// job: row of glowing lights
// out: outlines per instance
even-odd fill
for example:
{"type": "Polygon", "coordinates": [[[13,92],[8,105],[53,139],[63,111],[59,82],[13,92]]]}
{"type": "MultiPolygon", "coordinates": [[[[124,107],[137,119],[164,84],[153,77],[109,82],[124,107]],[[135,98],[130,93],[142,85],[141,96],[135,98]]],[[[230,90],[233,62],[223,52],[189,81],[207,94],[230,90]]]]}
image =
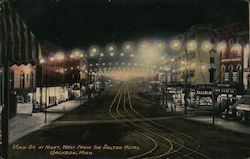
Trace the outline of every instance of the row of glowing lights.
{"type": "MultiPolygon", "coordinates": [[[[93,69],[92,71],[92,69],[89,71],[90,73],[97,72],[101,73],[104,72],[110,72],[110,71],[112,72],[125,70],[128,71],[145,71],[143,72],[147,71],[147,72],[151,71],[155,71],[154,69],[158,68],[155,66],[154,66],[150,68],[142,68],[136,67],[138,68],[124,67],[106,68],[93,69]]],[[[63,69],[57,70],[55,71],[58,72],[63,73],[68,71],[70,69],[64,68],[66,69],[61,68],[63,69]]],[[[166,67],[161,67],[158,69],[162,70],[171,71],[170,68],[166,67]]],[[[205,70],[207,66],[203,65],[201,67],[202,70],[205,70]]],[[[85,69],[82,70],[86,73],[88,73],[88,71],[85,69]]],[[[172,70],[173,73],[177,72],[175,71],[177,70],[172,70]]],[[[72,70],[75,68],[71,67],[70,70],[72,70]]],[[[77,68],[79,69],[79,65],[77,68]]]]}
{"type": "MultiPolygon", "coordinates": [[[[211,43],[210,41],[204,41],[203,43],[202,41],[201,48],[202,50],[207,52],[216,47],[217,52],[224,53],[227,49],[227,43],[224,41],[221,42],[216,45],[211,43]]],[[[186,42],[186,49],[189,51],[193,51],[197,49],[198,47],[197,41],[193,40],[186,42]]],[[[182,45],[183,46],[181,42],[178,40],[175,40],[171,41],[170,45],[172,49],[177,50],[181,49],[182,45]]],[[[241,46],[238,42],[231,47],[231,52],[236,52],[240,53],[242,50],[242,44],[241,46]]]]}
{"type": "MultiPolygon", "coordinates": [[[[153,72],[155,71],[151,68],[152,69],[147,68],[149,69],[141,68],[135,68],[121,67],[123,68],[119,67],[117,68],[111,68],[97,69],[91,70],[90,69],[89,74],[100,73],[108,73],[113,72],[128,71],[136,71],[149,72],[153,72]]],[[[64,68],[57,70],[55,71],[59,73],[64,73],[68,71],[68,69],[62,69],[64,68]]],[[[83,72],[88,73],[88,71],[86,70],[83,72]]],[[[73,70],[72,68],[71,70],[73,70]]]]}
{"type": "MultiPolygon", "coordinates": [[[[135,68],[131,68],[129,67],[125,68],[124,64],[125,66],[125,63],[122,63],[122,64],[124,67],[120,68],[122,67],[116,67],[118,68],[114,67],[115,68],[108,67],[108,68],[106,67],[102,68],[94,69],[95,71],[100,70],[123,70],[121,69],[125,70],[123,69],[128,70],[144,70],[152,68],[150,69],[156,69],[157,67],[155,64],[153,67],[147,66],[147,68],[138,68],[140,67],[135,68]]],[[[78,67],[73,68],[75,67],[65,68],[57,69],[56,72],[65,72],[76,69],[76,70],[80,70],[80,66],[76,66],[78,67]]],[[[81,66],[81,70],[85,71],[85,72],[87,71],[86,66],[85,64],[82,68],[81,66]]],[[[133,64],[129,63],[128,62],[128,66],[130,66],[133,64]]],[[[134,66],[138,66],[135,62],[134,66]]],[[[91,73],[94,70],[90,70],[91,73]]],[[[139,65],[142,66],[144,65],[139,65]]]]}
{"type": "MultiPolygon", "coordinates": [[[[128,66],[132,66],[135,65],[133,66],[143,67],[156,69],[158,67],[155,65],[146,65],[142,64],[132,63],[128,62],[130,63],[127,63],[127,67],[128,66]]],[[[80,66],[76,66],[76,68],[72,67],[69,68],[71,69],[64,68],[66,69],[59,69],[62,71],[56,70],[56,72],[67,72],[68,70],[72,70],[76,69],[79,70],[80,68],[80,66]]],[[[121,69],[120,67],[116,68],[109,68],[103,67],[105,68],[99,68],[99,70],[103,69],[104,70],[108,70],[106,69],[112,70],[121,69]]],[[[86,65],[83,65],[80,69],[86,72],[86,65]]],[[[165,67],[159,67],[160,70],[168,70],[166,71],[170,70],[165,67]]],[[[182,65],[185,65],[185,61],[180,61],[181,66],[182,65]]],[[[173,58],[171,58],[170,62],[175,62],[175,59],[173,58]]],[[[125,62],[122,62],[121,65],[124,66],[126,65],[126,64],[125,62]]],[[[202,64],[201,69],[203,69],[204,71],[205,67],[204,64],[203,66],[202,64]]],[[[113,66],[112,65],[111,61],[110,63],[108,63],[109,66],[113,66]]],[[[113,64],[115,65],[119,65],[119,63],[117,62],[115,63],[113,64]]],[[[90,67],[94,66],[95,65],[93,64],[89,64],[90,67]]],[[[106,66],[106,63],[102,63],[103,66],[106,66]]],[[[99,63],[94,64],[99,67],[99,63]]],[[[134,68],[130,69],[133,70],[133,69],[134,68]]],[[[90,70],[91,72],[93,71],[91,70],[90,70]]],[[[95,70],[97,70],[96,68],[95,70]]],[[[193,66],[193,63],[192,64],[193,66]]]]}
{"type": "MultiPolygon", "coordinates": [[[[130,57],[134,57],[133,50],[134,52],[134,48],[131,42],[125,42],[123,46],[123,50],[125,53],[121,53],[120,56],[124,56],[126,52],[127,53],[130,53],[130,57]]],[[[100,48],[97,46],[91,46],[89,49],[90,56],[93,57],[99,55],[101,56],[99,57],[104,57],[104,53],[100,52],[100,48]]],[[[170,48],[177,51],[181,49],[183,45],[180,40],[172,40],[170,43],[170,48]]],[[[210,41],[203,41],[201,45],[201,49],[204,51],[208,52],[209,51],[215,47],[210,41]]],[[[82,58],[87,55],[84,55],[84,51],[79,49],[74,49],[76,50],[73,50],[70,56],[70,58],[82,58]]],[[[187,42],[185,46],[186,46],[187,51],[193,51],[197,49],[197,41],[193,40],[191,40],[187,42]]],[[[223,53],[227,50],[227,46],[226,42],[222,41],[223,42],[218,43],[216,47],[218,53],[219,52],[223,53]]],[[[107,47],[107,51],[109,52],[110,56],[114,56],[117,49],[117,47],[113,44],[109,44],[107,47]]],[[[65,57],[63,52],[58,52],[54,57],[50,57],[50,61],[59,60],[64,60],[65,57]]],[[[231,47],[231,51],[234,52],[240,53],[242,49],[242,47],[238,42],[231,47]]],[[[148,42],[145,41],[140,44],[141,48],[145,49],[149,48],[152,44],[148,42]]],[[[162,50],[166,48],[166,44],[163,42],[158,42],[157,45],[162,50]]],[[[40,62],[40,63],[44,63],[46,61],[42,58],[41,57],[40,62]]]]}

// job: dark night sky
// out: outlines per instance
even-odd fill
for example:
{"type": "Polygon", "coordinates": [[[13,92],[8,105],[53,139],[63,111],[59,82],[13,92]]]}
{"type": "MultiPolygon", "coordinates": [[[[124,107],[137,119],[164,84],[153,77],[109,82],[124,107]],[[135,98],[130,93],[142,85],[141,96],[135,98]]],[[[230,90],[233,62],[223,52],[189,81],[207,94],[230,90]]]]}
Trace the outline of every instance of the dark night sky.
{"type": "Polygon", "coordinates": [[[126,41],[140,40],[142,38],[162,38],[166,39],[183,32],[194,24],[210,24],[215,27],[235,22],[244,21],[247,25],[248,15],[248,5],[246,0],[194,0],[190,1],[178,0],[130,0],[112,0],[112,3],[107,0],[61,0],[54,2],[58,0],[15,0],[14,5],[28,25],[37,37],[44,39],[57,44],[67,49],[78,47],[87,47],[94,44],[103,46],[111,42],[118,43],[126,41]]]}

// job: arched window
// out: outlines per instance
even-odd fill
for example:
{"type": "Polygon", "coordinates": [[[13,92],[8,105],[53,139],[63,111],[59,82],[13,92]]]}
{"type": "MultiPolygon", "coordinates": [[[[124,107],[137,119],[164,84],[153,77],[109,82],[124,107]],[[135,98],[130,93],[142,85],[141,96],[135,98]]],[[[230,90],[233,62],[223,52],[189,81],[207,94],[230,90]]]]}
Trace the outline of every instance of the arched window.
{"type": "Polygon", "coordinates": [[[221,83],[224,83],[225,81],[225,73],[226,69],[225,65],[222,65],[221,68],[221,83]]]}
{"type": "Polygon", "coordinates": [[[233,65],[229,65],[228,69],[229,73],[229,82],[232,82],[233,80],[233,65]]]}
{"type": "Polygon", "coordinates": [[[237,74],[237,83],[240,83],[242,80],[242,66],[243,65],[239,64],[236,66],[237,74]]]}
{"type": "Polygon", "coordinates": [[[20,75],[19,82],[20,80],[19,84],[20,82],[20,88],[19,86],[20,89],[25,88],[25,76],[24,72],[21,72],[20,75]]]}

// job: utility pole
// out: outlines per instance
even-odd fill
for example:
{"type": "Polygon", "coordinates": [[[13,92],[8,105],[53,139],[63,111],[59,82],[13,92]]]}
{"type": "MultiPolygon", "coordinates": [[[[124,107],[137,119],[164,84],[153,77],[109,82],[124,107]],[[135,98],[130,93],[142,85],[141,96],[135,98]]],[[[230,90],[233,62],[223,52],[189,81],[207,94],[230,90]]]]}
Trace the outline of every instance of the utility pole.
{"type": "Polygon", "coordinates": [[[187,108],[188,104],[187,100],[188,94],[188,77],[187,62],[187,47],[186,45],[188,33],[186,31],[185,42],[185,46],[184,44],[185,50],[185,77],[184,86],[185,84],[184,89],[184,112],[186,116],[187,113],[187,108]]]}
{"type": "MultiPolygon", "coordinates": [[[[8,147],[9,141],[8,143],[9,137],[8,131],[9,127],[9,107],[10,83],[9,65],[9,61],[8,57],[4,57],[3,54],[2,50],[0,50],[1,62],[3,62],[4,72],[3,77],[4,75],[4,105],[2,111],[1,121],[2,133],[2,140],[1,155],[2,157],[7,159],[8,157],[8,147]]],[[[5,16],[5,8],[2,8],[0,5],[0,16],[5,16]]],[[[4,43],[3,38],[2,39],[3,33],[1,28],[0,30],[0,42],[3,43],[4,43]]],[[[3,5],[4,1],[8,3],[8,1],[0,0],[0,4],[3,5]]],[[[0,22],[0,26],[1,25],[4,23],[0,22]]],[[[5,42],[6,44],[6,41],[5,42]]]]}
{"type": "Polygon", "coordinates": [[[9,64],[8,60],[7,60],[4,65],[4,106],[2,110],[2,154],[3,158],[8,158],[8,147],[9,141],[8,143],[9,136],[8,132],[9,126],[9,95],[9,90],[10,82],[9,84],[10,79],[9,74],[9,64]]]}

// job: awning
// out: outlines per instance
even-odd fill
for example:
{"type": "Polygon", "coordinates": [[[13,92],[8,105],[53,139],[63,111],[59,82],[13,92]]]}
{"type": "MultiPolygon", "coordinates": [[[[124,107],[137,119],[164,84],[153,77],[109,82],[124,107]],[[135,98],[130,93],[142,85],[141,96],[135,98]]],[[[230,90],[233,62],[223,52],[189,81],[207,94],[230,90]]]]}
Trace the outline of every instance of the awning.
{"type": "Polygon", "coordinates": [[[36,63],[39,56],[40,58],[41,54],[41,49],[40,44],[33,34],[28,28],[24,21],[23,20],[19,15],[9,0],[0,0],[0,54],[1,52],[0,60],[0,64],[3,64],[8,60],[10,64],[14,64],[14,63],[18,64],[25,63],[36,63]]]}

